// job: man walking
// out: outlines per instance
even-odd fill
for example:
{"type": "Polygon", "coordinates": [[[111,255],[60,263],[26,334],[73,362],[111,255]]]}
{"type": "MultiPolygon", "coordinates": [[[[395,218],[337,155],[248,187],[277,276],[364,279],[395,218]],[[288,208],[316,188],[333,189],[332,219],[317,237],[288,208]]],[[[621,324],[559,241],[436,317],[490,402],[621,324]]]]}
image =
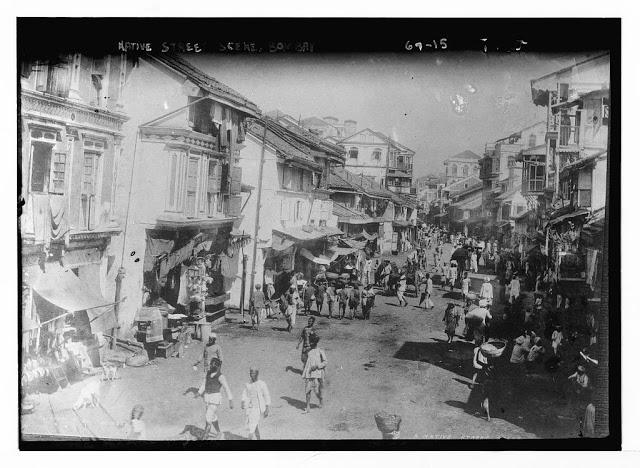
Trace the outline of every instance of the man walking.
{"type": "Polygon", "coordinates": [[[271,404],[270,394],[266,383],[258,379],[259,374],[259,370],[255,368],[251,368],[249,372],[250,378],[250,382],[246,384],[243,390],[241,407],[245,410],[247,429],[250,439],[260,440],[260,434],[258,426],[262,415],[265,419],[268,415],[271,404]]]}
{"type": "Polygon", "coordinates": [[[262,318],[266,317],[265,304],[265,297],[260,284],[255,284],[255,290],[253,296],[250,301],[250,309],[251,323],[252,329],[258,330],[262,318]]]}
{"type": "Polygon", "coordinates": [[[309,413],[310,407],[311,393],[314,392],[319,400],[319,407],[322,408],[323,404],[323,397],[322,393],[324,384],[325,370],[327,363],[325,351],[317,347],[320,338],[316,335],[312,335],[310,342],[311,349],[308,354],[308,358],[303,370],[302,377],[305,383],[306,408],[303,413],[309,413]]]}
{"type": "Polygon", "coordinates": [[[208,343],[204,346],[202,358],[200,360],[193,364],[193,369],[197,371],[197,366],[201,363],[203,363],[203,371],[205,375],[208,371],[210,366],[210,359],[217,359],[221,364],[223,361],[222,351],[220,345],[216,343],[217,341],[217,333],[210,333],[208,343]]]}
{"type": "Polygon", "coordinates": [[[315,317],[309,317],[308,322],[308,326],[304,327],[300,335],[296,349],[299,349],[301,343],[302,347],[301,359],[303,366],[305,365],[308,357],[308,354],[311,349],[310,341],[312,336],[315,335],[315,329],[313,328],[315,321],[315,317]]]}
{"type": "Polygon", "coordinates": [[[216,358],[212,358],[210,367],[198,391],[198,395],[203,396],[206,405],[205,416],[205,429],[202,440],[207,440],[213,426],[216,432],[215,439],[222,439],[223,435],[220,430],[217,413],[222,402],[222,395],[221,390],[224,389],[228,400],[230,409],[233,409],[233,396],[225,378],[221,371],[221,361],[216,358]]]}

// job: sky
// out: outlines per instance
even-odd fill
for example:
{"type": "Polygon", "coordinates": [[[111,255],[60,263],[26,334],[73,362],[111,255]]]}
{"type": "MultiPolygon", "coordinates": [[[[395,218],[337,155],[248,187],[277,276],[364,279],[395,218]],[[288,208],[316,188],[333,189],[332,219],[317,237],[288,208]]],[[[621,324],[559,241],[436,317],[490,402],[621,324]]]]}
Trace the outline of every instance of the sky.
{"type": "Polygon", "coordinates": [[[407,56],[392,54],[379,55],[361,54],[348,55],[188,56],[191,62],[213,77],[236,90],[258,105],[263,112],[277,109],[296,118],[334,116],[341,121],[348,119],[356,120],[358,130],[368,128],[385,133],[414,151],[414,177],[443,172],[445,159],[468,149],[482,157],[485,144],[507,136],[522,128],[546,119],[545,108],[536,106],[531,102],[530,81],[584,59],[581,55],[495,54],[471,53],[426,53],[407,56]]]}

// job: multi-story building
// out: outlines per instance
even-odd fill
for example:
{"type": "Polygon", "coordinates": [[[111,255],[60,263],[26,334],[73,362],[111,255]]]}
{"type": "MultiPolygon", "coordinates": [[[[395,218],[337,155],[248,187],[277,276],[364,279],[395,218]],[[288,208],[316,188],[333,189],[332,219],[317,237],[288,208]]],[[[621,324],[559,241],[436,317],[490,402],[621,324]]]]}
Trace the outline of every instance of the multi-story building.
{"type": "Polygon", "coordinates": [[[373,235],[377,235],[378,242],[376,248],[383,253],[388,253],[400,250],[403,240],[415,240],[415,228],[417,221],[417,204],[407,197],[391,191],[381,186],[371,177],[355,174],[346,169],[336,168],[332,173],[329,187],[333,192],[334,212],[338,217],[339,226],[348,235],[355,237],[361,235],[368,240],[373,240],[373,235]]]}
{"type": "Polygon", "coordinates": [[[130,119],[123,127],[124,143],[121,157],[118,161],[116,211],[125,228],[117,243],[115,267],[122,267],[116,279],[121,285],[119,295],[127,298],[119,312],[120,325],[126,329],[142,307],[166,304],[188,313],[196,307],[205,308],[209,321],[221,316],[236,274],[240,249],[249,237],[237,233],[241,210],[242,170],[238,164],[240,150],[245,139],[247,117],[256,117],[261,113],[256,105],[232,89],[176,56],[158,53],[141,55],[136,62],[126,62],[127,70],[121,86],[122,103],[130,119]],[[213,280],[206,285],[206,290],[194,293],[196,286],[204,284],[205,274],[213,280]],[[206,269],[198,265],[195,257],[203,259],[206,269]]]}
{"type": "Polygon", "coordinates": [[[513,233],[514,223],[506,222],[499,218],[499,212],[502,208],[505,193],[512,192],[514,188],[521,186],[522,172],[522,163],[519,154],[523,151],[536,151],[542,148],[546,132],[546,122],[538,122],[508,136],[485,145],[485,153],[480,162],[480,178],[483,183],[483,212],[486,218],[485,229],[485,235],[489,236],[510,237],[513,233]]]}
{"type": "MultiPolygon", "coordinates": [[[[250,193],[244,195],[242,217],[238,230],[252,236],[255,248],[245,248],[247,274],[244,299],[248,302],[253,285],[273,281],[278,293],[285,292],[277,288],[288,281],[280,281],[280,276],[285,275],[293,270],[303,272],[307,278],[315,276],[317,265],[328,265],[328,257],[324,256],[330,248],[335,237],[341,235],[328,188],[328,167],[344,160],[344,154],[341,148],[330,145],[307,132],[294,126],[288,128],[269,118],[250,120],[239,165],[242,169],[243,181],[253,187],[250,193]],[[258,198],[260,205],[258,214],[258,198]]],[[[242,290],[242,278],[238,277],[232,286],[230,305],[240,305],[242,290]]]]}
{"type": "Polygon", "coordinates": [[[330,138],[340,140],[349,137],[357,132],[357,122],[349,119],[341,122],[336,118],[331,116],[327,116],[322,118],[312,117],[300,120],[299,125],[303,128],[323,138],[330,138]]]}
{"type": "Polygon", "coordinates": [[[520,157],[523,161],[522,192],[535,202],[535,215],[529,228],[540,230],[546,225],[547,252],[557,268],[559,280],[585,282],[597,293],[602,261],[602,232],[606,198],[606,177],[608,149],[610,58],[607,52],[531,81],[533,103],[547,107],[547,129],[545,147],[522,151],[520,157]]]}
{"type": "Polygon", "coordinates": [[[415,152],[385,135],[367,128],[337,142],[347,152],[346,166],[351,172],[373,177],[377,183],[395,192],[415,195],[415,189],[412,185],[413,173],[413,159],[415,152]]]}
{"type": "Polygon", "coordinates": [[[447,177],[446,185],[449,185],[453,183],[472,176],[478,176],[480,171],[479,166],[480,156],[466,149],[465,151],[448,158],[444,161],[445,171],[446,179],[447,177]]]}
{"type": "MultiPolygon", "coordinates": [[[[115,270],[114,259],[118,254],[111,239],[123,229],[115,215],[115,167],[122,151],[123,125],[128,119],[122,111],[124,60],[121,56],[96,59],[74,54],[61,56],[54,60],[23,62],[20,68],[20,115],[22,206],[20,225],[22,256],[23,328],[22,342],[25,350],[36,352],[49,350],[45,348],[55,341],[50,339],[73,325],[77,339],[94,346],[103,333],[115,326],[113,286],[108,278],[115,270]]],[[[94,364],[99,365],[98,353],[91,353],[94,364]]]]}

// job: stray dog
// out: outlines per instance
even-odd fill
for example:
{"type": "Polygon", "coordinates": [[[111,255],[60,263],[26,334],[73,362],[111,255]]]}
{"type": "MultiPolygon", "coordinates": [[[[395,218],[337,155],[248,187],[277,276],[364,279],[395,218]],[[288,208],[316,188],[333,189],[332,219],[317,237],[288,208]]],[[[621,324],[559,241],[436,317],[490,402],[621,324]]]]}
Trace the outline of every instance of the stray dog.
{"type": "Polygon", "coordinates": [[[100,392],[100,381],[94,378],[87,382],[85,386],[81,390],[77,400],[73,406],[73,409],[77,411],[79,409],[86,407],[92,407],[94,408],[98,406],[100,402],[99,394],[100,392]]]}

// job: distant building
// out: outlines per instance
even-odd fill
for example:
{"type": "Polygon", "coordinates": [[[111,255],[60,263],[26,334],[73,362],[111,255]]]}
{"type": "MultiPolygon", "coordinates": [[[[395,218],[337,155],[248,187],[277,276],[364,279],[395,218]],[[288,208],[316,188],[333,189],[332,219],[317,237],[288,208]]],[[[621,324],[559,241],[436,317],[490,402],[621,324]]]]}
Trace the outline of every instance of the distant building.
{"type": "Polygon", "coordinates": [[[338,139],[342,139],[351,136],[357,132],[357,122],[349,119],[341,122],[336,118],[331,116],[327,116],[322,118],[314,117],[305,118],[300,121],[300,126],[318,135],[323,138],[328,138],[333,137],[338,139]]]}
{"type": "Polygon", "coordinates": [[[480,171],[479,164],[481,157],[471,151],[467,150],[448,158],[444,161],[445,171],[447,179],[447,185],[468,177],[471,176],[478,176],[480,171]]]}

